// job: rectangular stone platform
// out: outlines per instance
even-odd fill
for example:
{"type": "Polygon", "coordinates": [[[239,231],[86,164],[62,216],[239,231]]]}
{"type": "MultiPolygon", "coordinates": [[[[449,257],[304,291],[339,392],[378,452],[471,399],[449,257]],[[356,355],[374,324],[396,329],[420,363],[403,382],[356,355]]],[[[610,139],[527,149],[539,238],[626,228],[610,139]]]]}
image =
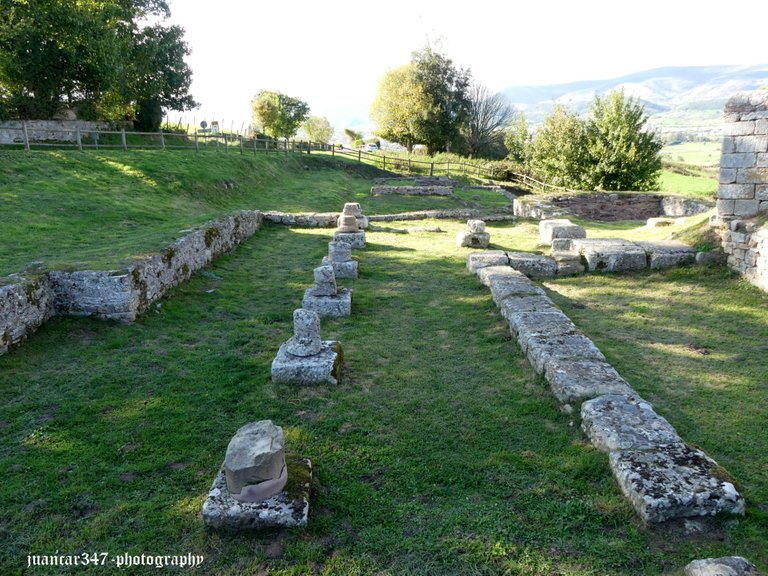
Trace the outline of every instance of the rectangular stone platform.
{"type": "Polygon", "coordinates": [[[343,354],[340,344],[336,341],[323,341],[321,351],[317,354],[310,356],[296,356],[287,352],[285,342],[280,348],[271,366],[271,376],[274,383],[304,385],[335,384],[340,382],[343,366],[343,354]]]}
{"type": "Polygon", "coordinates": [[[352,290],[345,288],[339,289],[337,294],[328,296],[315,294],[314,289],[309,287],[305,292],[302,302],[302,308],[316,312],[321,317],[343,317],[351,315],[352,299],[352,290]]]}
{"type": "Polygon", "coordinates": [[[277,495],[260,502],[252,503],[239,502],[229,495],[224,471],[220,470],[214,480],[202,510],[202,517],[205,524],[210,527],[220,529],[244,530],[305,527],[308,518],[312,471],[312,465],[310,459],[293,456],[286,456],[286,463],[288,470],[288,481],[283,491],[277,495]]]}
{"type": "Polygon", "coordinates": [[[633,242],[620,239],[582,239],[573,241],[572,246],[586,259],[588,270],[595,272],[608,272],[642,270],[648,267],[647,258],[645,250],[633,242]]]}

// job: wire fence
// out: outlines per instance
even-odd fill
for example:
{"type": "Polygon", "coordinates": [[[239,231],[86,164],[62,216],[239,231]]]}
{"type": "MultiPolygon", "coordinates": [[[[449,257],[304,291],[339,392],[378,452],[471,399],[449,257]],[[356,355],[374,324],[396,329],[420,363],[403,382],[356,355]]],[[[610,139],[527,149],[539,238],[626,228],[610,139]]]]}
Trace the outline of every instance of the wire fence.
{"type": "MultiPolygon", "coordinates": [[[[501,179],[494,168],[475,162],[438,162],[394,155],[389,156],[382,152],[372,152],[324,143],[300,140],[248,137],[237,133],[217,132],[210,130],[196,130],[192,133],[166,132],[137,132],[124,130],[103,130],[98,128],[87,130],[63,128],[29,129],[25,121],[18,127],[2,126],[4,137],[0,141],[0,146],[21,147],[26,151],[42,148],[75,149],[82,151],[90,149],[118,149],[127,150],[140,149],[206,151],[214,151],[228,153],[306,153],[319,152],[354,160],[380,168],[384,171],[410,176],[446,177],[457,176],[494,182],[501,179]]],[[[552,185],[535,179],[525,174],[505,171],[505,175],[516,185],[538,191],[553,192],[574,192],[569,189],[552,185]]]]}

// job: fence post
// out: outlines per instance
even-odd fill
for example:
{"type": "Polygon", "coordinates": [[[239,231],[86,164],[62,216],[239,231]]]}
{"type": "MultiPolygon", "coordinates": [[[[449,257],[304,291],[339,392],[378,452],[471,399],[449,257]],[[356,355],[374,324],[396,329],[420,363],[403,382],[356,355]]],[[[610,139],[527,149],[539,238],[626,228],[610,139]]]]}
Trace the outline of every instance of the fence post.
{"type": "Polygon", "coordinates": [[[361,152],[362,151],[358,150],[358,161],[360,162],[362,161],[361,156],[361,152]]]}
{"type": "Polygon", "coordinates": [[[307,153],[308,155],[311,154],[312,144],[311,139],[308,143],[307,148],[307,153]]]}
{"type": "Polygon", "coordinates": [[[166,147],[165,144],[164,135],[161,128],[159,133],[160,135],[161,146],[164,151],[166,147]]]}
{"type": "Polygon", "coordinates": [[[240,154],[243,155],[244,153],[244,143],[243,138],[240,134],[239,138],[240,140],[240,154]]]}
{"type": "Polygon", "coordinates": [[[98,128],[96,128],[96,129],[93,133],[93,140],[95,149],[99,150],[98,149],[98,128]]]}
{"type": "Polygon", "coordinates": [[[76,137],[78,150],[82,152],[83,150],[82,143],[81,134],[79,126],[77,126],[76,129],[76,137]]]}
{"type": "Polygon", "coordinates": [[[450,177],[450,162],[447,162],[447,177],[450,177]]]}
{"type": "Polygon", "coordinates": [[[253,142],[253,147],[254,155],[256,155],[257,151],[257,139],[256,135],[254,135],[253,142]]]}
{"type": "Polygon", "coordinates": [[[430,177],[433,177],[434,175],[434,162],[431,162],[430,165],[430,177]]]}
{"type": "Polygon", "coordinates": [[[411,159],[409,156],[408,161],[408,175],[412,174],[411,173],[411,159]]]}
{"type": "Polygon", "coordinates": [[[467,164],[465,163],[462,164],[463,170],[463,174],[466,178],[467,170],[467,164]]]}
{"type": "Polygon", "coordinates": [[[384,154],[383,159],[383,170],[386,171],[386,157],[384,154]]]}
{"type": "Polygon", "coordinates": [[[228,153],[228,138],[226,133],[224,133],[223,136],[225,151],[225,153],[228,153]]]}
{"type": "Polygon", "coordinates": [[[24,140],[25,152],[30,152],[30,148],[28,132],[27,128],[26,121],[22,121],[22,125],[23,133],[24,140]]]}
{"type": "Polygon", "coordinates": [[[121,128],[121,139],[122,145],[124,150],[127,150],[127,142],[125,130],[124,128],[121,128]]]}
{"type": "Polygon", "coordinates": [[[194,133],[194,137],[195,145],[196,152],[199,152],[198,133],[197,128],[196,128],[194,133]]]}
{"type": "Polygon", "coordinates": [[[283,140],[285,140],[284,145],[284,151],[287,156],[288,153],[288,145],[289,141],[288,141],[287,137],[283,140]]]}
{"type": "Polygon", "coordinates": [[[335,155],[335,144],[331,146],[332,157],[336,156],[335,155]]]}

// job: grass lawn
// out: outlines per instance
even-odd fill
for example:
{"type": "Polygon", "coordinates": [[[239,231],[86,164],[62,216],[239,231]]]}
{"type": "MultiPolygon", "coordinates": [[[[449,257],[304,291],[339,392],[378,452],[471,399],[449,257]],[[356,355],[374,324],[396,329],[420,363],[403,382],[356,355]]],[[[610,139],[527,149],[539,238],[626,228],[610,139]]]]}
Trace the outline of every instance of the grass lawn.
{"type": "Polygon", "coordinates": [[[503,195],[487,190],[458,191],[458,198],[388,196],[370,197],[371,178],[384,174],[374,167],[324,155],[250,154],[182,151],[89,151],[82,153],[71,151],[0,151],[0,223],[5,237],[0,246],[0,276],[18,272],[39,261],[47,268],[110,268],[125,262],[132,257],[163,248],[188,229],[239,209],[302,211],[340,211],[345,201],[364,201],[368,214],[392,213],[433,208],[459,208],[469,205],[491,209],[510,202],[503,195]]]}
{"type": "Polygon", "coordinates": [[[721,146],[721,142],[686,142],[678,144],[670,145],[665,146],[661,151],[662,158],[667,161],[676,162],[696,166],[718,166],[720,161],[721,146]]]}
{"type": "MultiPolygon", "coordinates": [[[[344,283],[356,290],[352,317],[323,320],[323,337],[342,341],[348,366],[345,383],[337,387],[298,388],[271,384],[268,369],[280,343],[292,335],[291,315],[327,247],[330,231],[266,227],[232,254],[217,261],[129,326],[84,319],[55,319],[0,361],[0,468],[5,482],[0,499],[0,573],[21,573],[28,554],[92,552],[205,555],[202,573],[219,575],[390,574],[656,575],[676,571],[692,559],[738,553],[767,568],[768,453],[759,412],[766,404],[765,365],[757,348],[768,335],[767,297],[720,270],[682,270],[650,275],[576,278],[551,283],[557,300],[593,338],[630,382],[668,417],[686,439],[701,446],[736,477],[750,504],[746,518],[716,518],[712,533],[686,536],[671,528],[643,528],[611,476],[605,456],[587,446],[572,416],[565,415],[516,348],[486,289],[464,269],[466,251],[453,245],[460,223],[440,221],[445,234],[368,232],[368,247],[360,252],[362,278],[344,283]],[[317,472],[308,530],[233,535],[205,530],[199,510],[232,434],[246,422],[269,417],[286,429],[288,450],[312,458],[317,472]]],[[[494,241],[519,250],[536,247],[531,222],[519,227],[488,225],[494,241]]],[[[394,228],[435,223],[387,223],[394,228]]],[[[111,573],[101,567],[76,573],[111,573]]]]}

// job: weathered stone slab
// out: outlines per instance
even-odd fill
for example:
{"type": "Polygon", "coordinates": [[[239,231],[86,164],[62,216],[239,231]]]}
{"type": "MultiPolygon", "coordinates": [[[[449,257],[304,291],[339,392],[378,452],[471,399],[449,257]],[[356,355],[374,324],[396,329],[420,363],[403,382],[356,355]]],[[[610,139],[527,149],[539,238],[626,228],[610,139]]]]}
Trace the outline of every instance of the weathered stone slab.
{"type": "Polygon", "coordinates": [[[499,306],[501,315],[511,324],[517,322],[517,315],[530,312],[541,312],[559,310],[546,295],[535,295],[533,296],[525,296],[518,298],[510,298],[503,300],[499,306]]]}
{"type": "Polygon", "coordinates": [[[490,284],[492,299],[497,306],[501,306],[503,301],[507,299],[514,299],[527,296],[542,296],[547,297],[545,291],[541,288],[533,283],[521,273],[514,271],[515,273],[520,274],[520,278],[511,277],[503,278],[493,278],[490,284]]]}
{"type": "Polygon", "coordinates": [[[580,257],[575,257],[571,258],[560,258],[556,259],[557,267],[556,276],[567,276],[578,275],[584,273],[585,267],[582,263],[580,257]]]}
{"type": "Polygon", "coordinates": [[[523,352],[527,352],[529,347],[529,341],[534,338],[543,337],[554,337],[570,335],[578,332],[576,327],[562,311],[555,309],[542,312],[528,312],[515,315],[509,324],[511,333],[516,336],[519,345],[523,352]]]}
{"type": "Polygon", "coordinates": [[[483,285],[489,287],[495,282],[510,280],[511,281],[522,281],[530,283],[530,280],[523,274],[506,265],[501,265],[499,266],[489,266],[478,269],[477,274],[478,278],[483,285]]]}
{"type": "Polygon", "coordinates": [[[312,473],[312,465],[310,459],[287,456],[286,461],[289,481],[279,494],[259,502],[240,502],[231,497],[227,488],[226,478],[223,469],[218,473],[213,482],[207,498],[202,506],[202,517],[205,524],[213,528],[240,530],[305,527],[307,523],[312,473]]]}
{"type": "Polygon", "coordinates": [[[456,243],[458,247],[481,248],[487,248],[490,243],[490,235],[488,232],[478,233],[473,233],[467,230],[458,233],[456,243]]]}
{"type": "Polygon", "coordinates": [[[554,260],[545,256],[520,252],[508,252],[507,255],[509,259],[510,266],[532,278],[551,278],[555,276],[557,269],[557,265],[554,260]]]}
{"type": "Polygon", "coordinates": [[[333,267],[335,278],[357,279],[359,275],[359,265],[358,261],[353,259],[348,261],[342,262],[331,261],[327,255],[322,260],[322,265],[330,265],[333,267]]]}
{"type": "Polygon", "coordinates": [[[695,257],[695,261],[696,265],[702,266],[713,265],[724,265],[726,262],[727,254],[720,252],[697,252],[695,257]]]}
{"type": "Polygon", "coordinates": [[[585,360],[561,360],[557,359],[547,363],[545,376],[553,393],[561,403],[579,402],[607,394],[614,394],[631,396],[635,394],[634,390],[618,373],[611,365],[605,362],[585,360]]]}
{"type": "Polygon", "coordinates": [[[488,250],[490,251],[476,252],[472,252],[467,257],[467,270],[471,272],[475,272],[481,268],[492,266],[509,266],[509,259],[504,251],[498,250],[488,250]]]}
{"type": "Polygon", "coordinates": [[[586,232],[584,228],[578,225],[574,224],[569,220],[565,219],[554,219],[552,220],[544,220],[540,221],[539,226],[540,239],[543,244],[547,245],[551,245],[554,239],[571,239],[586,238],[586,232]]]}
{"type": "Polygon", "coordinates": [[[533,336],[527,339],[527,358],[538,374],[544,374],[547,366],[551,361],[568,359],[577,360],[592,360],[605,361],[605,357],[589,338],[581,334],[568,334],[560,336],[551,336],[543,335],[533,336]]]}
{"type": "Polygon", "coordinates": [[[340,382],[342,376],[343,362],[343,353],[341,345],[336,341],[322,341],[321,351],[312,356],[295,356],[286,351],[286,343],[281,346],[271,366],[271,375],[273,382],[283,384],[309,385],[328,384],[336,384],[340,382]]]}
{"type": "Polygon", "coordinates": [[[623,492],[629,499],[644,522],[657,523],[672,519],[717,514],[721,512],[744,514],[745,502],[732,483],[722,479],[717,463],[701,451],[680,442],[658,447],[653,450],[631,450],[611,452],[609,458],[611,468],[623,492]]]}
{"type": "Polygon", "coordinates": [[[365,231],[353,232],[344,232],[336,231],[333,237],[335,242],[344,242],[351,245],[354,248],[365,248],[365,231]]]}
{"type": "Polygon", "coordinates": [[[573,246],[586,260],[589,271],[606,272],[640,270],[648,268],[646,253],[639,245],[629,241],[620,239],[581,239],[573,241],[573,246]]]}
{"type": "Polygon", "coordinates": [[[555,253],[562,252],[566,252],[570,253],[573,249],[573,244],[572,239],[568,238],[553,238],[551,245],[551,253],[554,258],[555,253]]]}
{"type": "Polygon", "coordinates": [[[685,567],[684,572],[685,576],[761,576],[755,565],[750,562],[745,558],[738,556],[727,556],[729,557],[713,558],[692,561],[685,567]]]}
{"type": "Polygon", "coordinates": [[[626,450],[650,450],[662,445],[674,444],[682,441],[667,420],[657,414],[649,403],[636,396],[612,395],[605,395],[583,403],[581,409],[582,429],[593,445],[600,450],[607,452],[626,450]]]}
{"type": "Polygon", "coordinates": [[[648,261],[651,269],[657,269],[671,267],[688,264],[692,264],[695,260],[696,253],[696,249],[681,242],[667,241],[644,241],[636,243],[646,251],[648,261]]]}
{"type": "Polygon", "coordinates": [[[453,186],[447,186],[434,185],[426,186],[391,186],[381,185],[371,187],[371,195],[397,194],[402,195],[424,195],[451,196],[453,193],[453,186]]]}

